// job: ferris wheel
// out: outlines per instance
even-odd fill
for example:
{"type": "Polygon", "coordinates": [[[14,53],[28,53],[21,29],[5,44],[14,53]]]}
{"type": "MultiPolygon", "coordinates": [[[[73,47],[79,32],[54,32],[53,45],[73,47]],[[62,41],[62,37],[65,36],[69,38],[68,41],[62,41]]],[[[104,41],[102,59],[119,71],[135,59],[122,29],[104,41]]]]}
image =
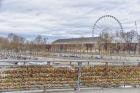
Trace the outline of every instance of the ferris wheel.
{"type": "Polygon", "coordinates": [[[92,32],[92,37],[96,37],[100,36],[101,33],[108,33],[109,34],[113,37],[117,35],[117,33],[123,32],[123,28],[121,22],[115,17],[111,15],[106,15],[102,16],[96,20],[96,22],[94,24],[92,32]]]}

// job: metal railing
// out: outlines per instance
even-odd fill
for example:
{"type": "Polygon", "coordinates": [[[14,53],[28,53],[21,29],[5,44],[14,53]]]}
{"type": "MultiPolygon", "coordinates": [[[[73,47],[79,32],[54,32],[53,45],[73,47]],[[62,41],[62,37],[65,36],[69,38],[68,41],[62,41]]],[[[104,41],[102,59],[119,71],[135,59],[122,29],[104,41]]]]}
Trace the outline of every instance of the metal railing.
{"type": "Polygon", "coordinates": [[[103,88],[110,87],[116,87],[127,86],[127,85],[136,87],[140,85],[140,67],[139,62],[101,62],[77,60],[76,62],[75,60],[67,61],[61,60],[57,61],[53,61],[47,60],[49,61],[25,60],[10,60],[12,61],[1,60],[0,62],[8,62],[9,64],[5,65],[3,63],[0,67],[0,90],[2,91],[17,90],[24,90],[43,89],[45,92],[47,89],[62,88],[72,88],[78,90],[80,90],[80,88],[87,87],[99,87],[103,88]],[[24,63],[22,64],[17,64],[17,62],[20,63],[24,63]],[[43,63],[41,64],[36,64],[38,63],[43,63]],[[12,64],[11,66],[10,61],[12,64]]]}

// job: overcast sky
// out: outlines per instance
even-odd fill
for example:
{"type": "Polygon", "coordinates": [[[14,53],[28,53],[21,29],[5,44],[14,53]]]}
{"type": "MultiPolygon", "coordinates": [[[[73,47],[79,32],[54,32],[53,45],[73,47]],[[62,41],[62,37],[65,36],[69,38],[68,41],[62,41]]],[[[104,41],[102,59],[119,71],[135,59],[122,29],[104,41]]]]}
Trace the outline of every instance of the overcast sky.
{"type": "Polygon", "coordinates": [[[60,38],[83,37],[87,37],[91,36],[92,28],[92,27],[94,23],[99,17],[105,15],[109,15],[107,14],[114,16],[119,19],[123,26],[125,31],[135,28],[134,23],[137,20],[138,30],[140,29],[139,23],[140,25],[140,0],[4,0],[1,4],[0,13],[0,35],[4,36],[11,32],[19,34],[28,38],[32,38],[38,34],[44,35],[44,36],[48,37],[50,41],[60,38]]]}

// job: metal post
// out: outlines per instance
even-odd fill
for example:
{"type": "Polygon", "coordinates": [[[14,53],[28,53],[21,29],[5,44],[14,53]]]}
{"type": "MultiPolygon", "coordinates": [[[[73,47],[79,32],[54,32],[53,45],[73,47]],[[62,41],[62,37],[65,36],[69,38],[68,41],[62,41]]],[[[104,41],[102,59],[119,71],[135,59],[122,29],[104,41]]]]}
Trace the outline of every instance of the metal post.
{"type": "MultiPolygon", "coordinates": [[[[125,62],[123,62],[123,70],[125,69],[125,62]]],[[[123,78],[124,82],[124,88],[126,84],[125,85],[126,80],[125,82],[125,77],[123,77],[124,79],[123,78]]],[[[124,74],[125,75],[126,75],[124,70],[123,72],[124,74]]]]}
{"type": "Polygon", "coordinates": [[[49,61],[47,61],[47,65],[51,65],[51,62],[49,61]]]}
{"type": "Polygon", "coordinates": [[[43,93],[46,93],[46,87],[44,85],[44,89],[43,93]]]}
{"type": "Polygon", "coordinates": [[[80,82],[81,74],[81,72],[82,62],[78,62],[78,76],[77,85],[77,89],[75,90],[80,91],[80,84],[81,80],[80,82]]]}
{"type": "Polygon", "coordinates": [[[90,63],[88,60],[88,65],[89,67],[90,63]]]}
{"type": "Polygon", "coordinates": [[[25,67],[26,63],[25,60],[23,64],[24,64],[25,67]]]}
{"type": "Polygon", "coordinates": [[[70,60],[70,65],[72,65],[72,62],[70,60]]]}

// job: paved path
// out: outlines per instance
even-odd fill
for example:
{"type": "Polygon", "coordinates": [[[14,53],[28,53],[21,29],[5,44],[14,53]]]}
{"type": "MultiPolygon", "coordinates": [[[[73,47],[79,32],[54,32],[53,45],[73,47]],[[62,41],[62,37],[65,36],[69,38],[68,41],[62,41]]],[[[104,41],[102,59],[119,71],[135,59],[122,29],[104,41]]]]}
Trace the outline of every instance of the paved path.
{"type": "MultiPolygon", "coordinates": [[[[65,91],[52,91],[44,92],[47,93],[140,93],[140,89],[138,88],[126,88],[124,89],[88,89],[82,90],[78,92],[78,91],[69,90],[65,91]]],[[[20,92],[22,91],[18,92],[2,92],[5,93],[44,93],[43,91],[41,90],[38,90],[34,91],[28,91],[24,92],[26,91],[20,92]]]]}

